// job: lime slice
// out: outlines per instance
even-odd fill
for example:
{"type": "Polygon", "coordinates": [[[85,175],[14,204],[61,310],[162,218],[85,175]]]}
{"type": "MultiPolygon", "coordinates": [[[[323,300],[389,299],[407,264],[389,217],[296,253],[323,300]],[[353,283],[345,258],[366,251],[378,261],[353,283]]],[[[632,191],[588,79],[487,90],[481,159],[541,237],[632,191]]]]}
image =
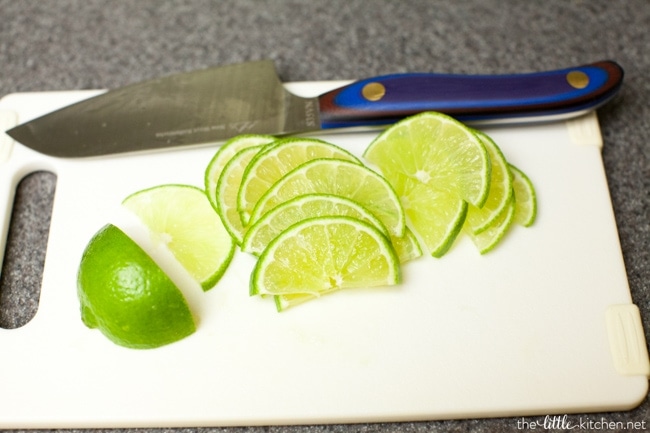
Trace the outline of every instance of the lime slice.
{"type": "Polygon", "coordinates": [[[348,216],[365,221],[377,227],[387,237],[388,231],[376,216],[359,204],[347,198],[328,194],[306,194],[292,199],[275,207],[250,226],[244,238],[242,245],[243,251],[259,255],[275,237],[292,225],[306,219],[321,216],[348,216]]]}
{"type": "Polygon", "coordinates": [[[290,308],[304,303],[308,301],[313,299],[317,299],[320,295],[318,296],[310,294],[295,294],[293,295],[275,295],[274,298],[276,306],[277,311],[280,312],[284,311],[290,308]]]}
{"type": "Polygon", "coordinates": [[[259,145],[245,148],[236,153],[226,164],[222,170],[215,189],[216,193],[216,210],[226,229],[229,232],[236,244],[241,245],[246,229],[242,223],[237,207],[237,198],[243,175],[247,166],[250,162],[264,147],[264,145],[259,145]]]}
{"type": "Polygon", "coordinates": [[[537,202],[535,190],[531,181],[520,169],[510,164],[509,167],[513,177],[513,185],[515,200],[515,211],[514,222],[527,228],[535,222],[537,211],[537,202]]]}
{"type": "Polygon", "coordinates": [[[405,263],[422,256],[423,252],[419,242],[413,232],[406,226],[404,235],[400,237],[390,236],[391,242],[398,256],[400,263],[405,263]]]}
{"type": "Polygon", "coordinates": [[[431,255],[438,258],[443,256],[453,244],[463,226],[467,212],[468,205],[464,200],[460,199],[455,192],[443,189],[437,189],[432,186],[418,182],[411,182],[408,190],[404,191],[401,196],[405,212],[410,226],[419,237],[422,243],[431,255]]]}
{"type": "Polygon", "coordinates": [[[482,207],[486,200],[490,187],[490,175],[491,167],[488,153],[483,143],[472,129],[444,114],[433,112],[425,112],[405,119],[393,125],[380,134],[365,151],[364,156],[367,160],[379,167],[401,196],[404,185],[409,180],[431,185],[438,189],[443,189],[456,192],[459,197],[477,207],[482,207]]]}
{"type": "Polygon", "coordinates": [[[307,294],[319,296],[339,289],[393,285],[399,282],[399,261],[393,248],[385,236],[374,226],[366,222],[343,216],[309,218],[289,228],[273,240],[261,255],[252,272],[250,294],[281,295],[307,294]]]}
{"type": "Polygon", "coordinates": [[[107,225],[96,233],[87,246],[81,260],[78,273],[78,296],[81,306],[82,321],[90,328],[97,328],[108,338],[117,344],[131,348],[148,349],[165,345],[179,340],[195,332],[196,328],[194,318],[184,297],[180,290],[160,268],[135,242],[114,225],[107,225]]]}
{"type": "Polygon", "coordinates": [[[513,222],[515,213],[515,203],[514,198],[511,198],[506,207],[506,210],[484,230],[477,234],[473,233],[470,228],[465,229],[466,234],[469,236],[482,255],[492,250],[503,238],[513,222]]]}
{"type": "Polygon", "coordinates": [[[205,290],[212,288],[224,273],[234,254],[234,245],[233,240],[210,204],[204,191],[196,187],[185,185],[161,185],[132,194],[123,201],[123,205],[141,219],[148,228],[155,243],[165,243],[178,261],[201,286],[205,290]]]}
{"type": "Polygon", "coordinates": [[[206,169],[204,177],[204,182],[206,193],[211,203],[216,209],[217,205],[216,194],[217,183],[220,175],[227,162],[239,151],[249,147],[258,146],[270,143],[276,140],[274,136],[266,135],[245,134],[234,137],[223,144],[217,151],[211,160],[206,169]]]}
{"type": "Polygon", "coordinates": [[[386,179],[374,171],[362,165],[350,161],[335,159],[316,159],[303,164],[288,173],[272,186],[260,199],[254,209],[251,218],[253,223],[269,211],[282,203],[301,195],[312,193],[321,193],[337,195],[356,201],[378,217],[391,234],[398,236],[403,236],[405,228],[405,221],[404,212],[396,193],[386,179]]]}
{"type": "Polygon", "coordinates": [[[244,225],[248,224],[252,212],[257,202],[268,189],[284,175],[298,166],[307,161],[320,158],[330,158],[343,159],[359,163],[359,159],[346,150],[332,144],[312,138],[287,138],[278,141],[267,147],[256,156],[249,164],[243,176],[238,197],[238,208],[244,225]]]}
{"type": "Polygon", "coordinates": [[[488,136],[482,132],[476,131],[476,133],[487,149],[491,163],[491,176],[490,187],[487,199],[481,209],[471,204],[469,206],[465,224],[475,233],[479,233],[489,227],[502,213],[506,211],[513,193],[512,180],[508,164],[502,152],[495,142],[488,136]]]}

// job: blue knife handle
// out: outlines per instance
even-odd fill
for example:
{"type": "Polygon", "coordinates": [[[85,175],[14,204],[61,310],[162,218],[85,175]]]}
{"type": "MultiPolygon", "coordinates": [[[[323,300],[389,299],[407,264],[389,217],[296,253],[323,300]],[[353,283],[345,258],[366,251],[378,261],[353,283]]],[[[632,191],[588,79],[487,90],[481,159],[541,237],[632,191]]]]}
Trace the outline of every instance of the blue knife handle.
{"type": "Polygon", "coordinates": [[[526,118],[580,112],[596,108],[611,98],[620,88],[624,74],[622,68],[614,61],[603,61],[582,66],[552,71],[518,74],[490,75],[471,75],[416,73],[394,74],[361,80],[319,96],[321,123],[323,128],[331,128],[387,124],[416,113],[426,111],[437,111],[446,113],[463,121],[475,121],[526,118]]]}

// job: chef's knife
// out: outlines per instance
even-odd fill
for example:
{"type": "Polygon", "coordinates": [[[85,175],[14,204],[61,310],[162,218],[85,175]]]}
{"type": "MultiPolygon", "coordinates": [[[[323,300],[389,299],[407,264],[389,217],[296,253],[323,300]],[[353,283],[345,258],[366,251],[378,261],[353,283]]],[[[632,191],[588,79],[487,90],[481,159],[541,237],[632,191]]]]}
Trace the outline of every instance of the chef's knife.
{"type": "Polygon", "coordinates": [[[272,61],[256,61],[183,73],[138,83],[107,92],[61,109],[6,131],[14,139],[39,152],[59,157],[82,157],[222,141],[241,133],[258,133],[283,135],[346,127],[385,125],[421,111],[441,111],[467,122],[509,121],[517,122],[575,116],[596,108],[611,98],[621,86],[623,69],[611,60],[566,69],[533,73],[498,75],[469,75],[416,73],[394,74],[361,80],[313,98],[299,97],[286,90],[277,75],[272,61]]]}

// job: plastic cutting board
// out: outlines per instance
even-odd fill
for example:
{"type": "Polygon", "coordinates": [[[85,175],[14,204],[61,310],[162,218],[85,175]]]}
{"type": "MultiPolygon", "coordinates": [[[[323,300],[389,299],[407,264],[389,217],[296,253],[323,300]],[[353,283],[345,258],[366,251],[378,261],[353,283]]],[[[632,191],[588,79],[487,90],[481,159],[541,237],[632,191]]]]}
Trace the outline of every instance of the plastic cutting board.
{"type": "MultiPolygon", "coordinates": [[[[217,146],[162,152],[73,160],[42,156],[3,136],[0,147],[1,252],[4,245],[14,190],[21,177],[35,170],[50,170],[58,176],[39,307],[34,319],[20,329],[0,330],[0,428],[126,427],[202,426],[399,421],[624,410],[638,406],[648,391],[648,354],[638,311],[631,299],[601,158],[602,141],[595,113],[576,120],[544,124],[483,128],[501,147],[507,159],[527,173],[536,186],[539,206],[538,219],[532,228],[513,227],[500,246],[481,257],[468,238],[461,238],[442,259],[425,257],[403,266],[403,283],[394,288],[343,291],[278,314],[270,300],[248,297],[248,282],[254,259],[239,251],[221,283],[202,297],[201,319],[197,333],[180,342],[159,349],[140,351],[118,347],[81,323],[76,292],[76,272],[83,249],[94,233],[108,222],[121,220],[120,203],[129,193],[166,182],[203,186],[203,173],[217,146]]],[[[5,128],[98,93],[94,91],[12,94],[0,100],[0,116],[5,128]]],[[[377,132],[349,132],[321,137],[360,155],[377,132]]],[[[290,90],[306,96],[318,94],[344,83],[288,83],[290,90]]],[[[188,279],[179,272],[176,278],[184,285],[188,279]]]]}

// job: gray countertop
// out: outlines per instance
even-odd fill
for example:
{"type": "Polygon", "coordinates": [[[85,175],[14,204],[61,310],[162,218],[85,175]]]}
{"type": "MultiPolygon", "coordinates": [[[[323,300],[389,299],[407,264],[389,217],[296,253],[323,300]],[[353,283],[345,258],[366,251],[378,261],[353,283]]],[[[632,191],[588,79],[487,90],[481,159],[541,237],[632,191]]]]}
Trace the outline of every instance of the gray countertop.
{"type": "MultiPolygon", "coordinates": [[[[0,96],[15,92],[114,88],[147,78],[216,65],[267,58],[274,60],[284,82],[363,78],[386,73],[416,71],[460,73],[504,73],[554,69],[605,59],[617,60],[627,71],[623,88],[618,97],[598,111],[604,141],[603,158],[633,300],[640,308],[647,338],[650,334],[650,102],[650,5],[647,0],[547,0],[543,2],[506,0],[461,1],[383,1],[375,0],[283,1],[224,0],[220,1],[88,0],[0,0],[0,96]]],[[[53,174],[36,173],[25,178],[18,188],[0,288],[0,327],[15,328],[27,323],[36,311],[47,236],[48,214],[56,181],[53,174]]],[[[515,418],[438,421],[409,423],[275,427],[203,428],[191,431],[232,432],[352,432],[509,431],[519,429],[515,418]]],[[[650,423],[650,401],[646,398],[640,407],[628,412],[568,415],[568,420],[577,424],[579,419],[631,422],[650,423]]]]}

